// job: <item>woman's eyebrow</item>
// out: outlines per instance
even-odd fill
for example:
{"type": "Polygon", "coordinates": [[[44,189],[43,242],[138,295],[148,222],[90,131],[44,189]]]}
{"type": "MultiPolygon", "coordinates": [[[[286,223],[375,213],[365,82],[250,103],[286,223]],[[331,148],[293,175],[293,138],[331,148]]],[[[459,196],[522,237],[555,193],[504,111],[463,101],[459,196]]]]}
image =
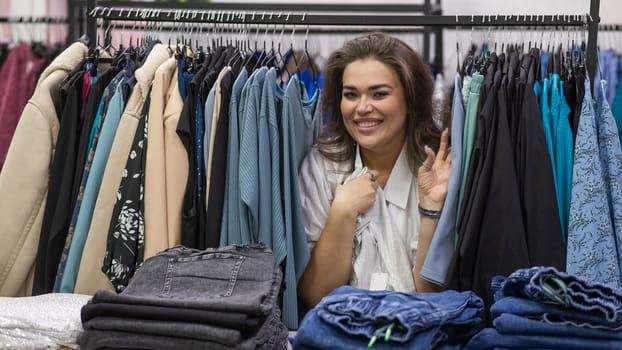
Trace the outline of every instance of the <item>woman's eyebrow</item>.
{"type": "MultiPolygon", "coordinates": [[[[377,85],[372,85],[368,87],[368,90],[376,90],[380,89],[385,88],[393,89],[393,86],[389,84],[375,84],[377,85]]],[[[345,85],[344,84],[343,89],[356,90],[358,89],[354,86],[350,85],[345,85]]]]}

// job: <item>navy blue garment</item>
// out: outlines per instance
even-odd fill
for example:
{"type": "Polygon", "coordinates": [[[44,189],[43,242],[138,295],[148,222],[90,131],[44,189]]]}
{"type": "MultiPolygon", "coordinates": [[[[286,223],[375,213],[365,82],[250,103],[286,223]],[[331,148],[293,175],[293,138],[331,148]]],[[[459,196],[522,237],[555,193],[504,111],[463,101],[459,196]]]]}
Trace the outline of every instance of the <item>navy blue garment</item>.
{"type": "Polygon", "coordinates": [[[438,293],[409,293],[390,291],[373,291],[347,286],[343,286],[336,289],[318,303],[304,318],[293,341],[293,349],[356,349],[365,348],[374,336],[378,338],[373,347],[377,349],[424,349],[441,348],[445,346],[456,348],[465,343],[477,332],[475,326],[480,323],[483,309],[483,301],[472,292],[458,292],[450,290],[438,293]],[[390,336],[387,342],[385,336],[391,326],[390,336]]]}

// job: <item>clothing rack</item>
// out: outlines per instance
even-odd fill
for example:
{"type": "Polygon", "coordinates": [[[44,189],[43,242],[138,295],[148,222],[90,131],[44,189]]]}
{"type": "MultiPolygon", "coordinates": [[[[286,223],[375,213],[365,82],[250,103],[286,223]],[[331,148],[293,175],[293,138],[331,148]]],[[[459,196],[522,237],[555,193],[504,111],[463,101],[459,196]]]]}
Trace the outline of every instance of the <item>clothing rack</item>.
{"type": "MultiPolygon", "coordinates": [[[[432,13],[432,7],[430,0],[425,0],[423,7],[416,5],[380,5],[308,4],[268,4],[212,3],[172,4],[167,8],[162,8],[160,3],[140,3],[120,1],[87,0],[87,33],[94,38],[96,30],[96,19],[100,18],[106,21],[120,20],[129,21],[141,21],[202,23],[272,24],[306,26],[323,26],[327,25],[377,27],[382,30],[392,27],[418,27],[438,29],[456,27],[574,27],[579,26],[588,28],[588,51],[587,58],[588,74],[592,80],[595,73],[597,58],[597,42],[600,0],[590,0],[590,14],[580,15],[422,15],[413,12],[424,10],[432,13]]],[[[440,13],[439,8],[434,8],[435,13],[440,13]]]]}
{"type": "MultiPolygon", "coordinates": [[[[241,3],[219,3],[191,2],[163,4],[159,2],[142,2],[138,4],[132,1],[112,0],[88,0],[88,13],[95,8],[124,8],[122,12],[138,8],[142,11],[156,11],[164,7],[177,11],[186,11],[191,14],[198,13],[197,11],[207,11],[213,13],[220,12],[224,13],[243,12],[250,14],[254,13],[258,15],[262,14],[275,16],[280,12],[283,19],[287,17],[287,13],[330,13],[334,14],[341,13],[356,13],[360,15],[409,13],[407,14],[430,15],[441,13],[440,0],[424,0],[420,3],[410,4],[354,4],[280,3],[257,3],[253,2],[241,3]]],[[[443,60],[442,28],[423,27],[417,28],[409,24],[401,27],[392,25],[388,28],[382,28],[383,31],[394,33],[423,33],[423,40],[422,57],[427,62],[431,62],[434,68],[442,70],[443,60]],[[431,39],[434,35],[434,62],[431,61],[431,39]]],[[[362,30],[344,29],[329,29],[319,27],[309,29],[308,33],[315,34],[338,33],[360,33],[362,30]]],[[[93,16],[87,16],[87,33],[90,38],[95,35],[95,25],[93,16]]],[[[361,21],[360,26],[370,27],[367,23],[361,21]]],[[[214,22],[214,20],[209,21],[204,18],[203,22],[214,22]]],[[[254,22],[260,24],[268,24],[268,22],[254,22]]],[[[343,23],[334,23],[341,27],[343,23]]],[[[75,2],[79,0],[67,0],[75,2]]]]}

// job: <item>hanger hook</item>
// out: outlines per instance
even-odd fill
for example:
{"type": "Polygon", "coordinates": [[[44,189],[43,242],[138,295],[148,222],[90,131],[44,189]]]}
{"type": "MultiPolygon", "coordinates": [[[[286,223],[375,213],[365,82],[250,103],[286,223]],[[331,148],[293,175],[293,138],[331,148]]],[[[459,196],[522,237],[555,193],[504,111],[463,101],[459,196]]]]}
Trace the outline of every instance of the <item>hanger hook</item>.
{"type": "Polygon", "coordinates": [[[306,29],[304,40],[305,40],[305,50],[306,48],[306,44],[308,39],[310,26],[311,25],[307,24],[306,29]]]}
{"type": "Polygon", "coordinates": [[[89,12],[89,16],[93,17],[96,14],[100,7],[98,6],[94,8],[89,12]]]}

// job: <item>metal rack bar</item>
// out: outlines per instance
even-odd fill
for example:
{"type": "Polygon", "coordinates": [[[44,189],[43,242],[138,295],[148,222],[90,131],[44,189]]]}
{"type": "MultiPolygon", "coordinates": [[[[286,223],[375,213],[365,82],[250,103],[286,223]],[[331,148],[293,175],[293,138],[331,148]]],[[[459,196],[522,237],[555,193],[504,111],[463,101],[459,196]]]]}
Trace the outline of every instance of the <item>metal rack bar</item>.
{"type": "Polygon", "coordinates": [[[167,9],[130,9],[97,7],[90,12],[90,18],[101,18],[105,20],[147,21],[170,22],[199,23],[230,23],[312,25],[363,26],[367,27],[378,26],[382,27],[409,26],[471,27],[514,26],[584,26],[596,21],[589,19],[587,14],[583,15],[479,15],[476,16],[460,15],[453,16],[449,15],[428,16],[411,14],[362,14],[328,13],[323,14],[309,13],[299,13],[240,11],[222,11],[201,9],[195,10],[167,9]]]}
{"type": "Polygon", "coordinates": [[[225,3],[211,2],[207,3],[203,2],[178,2],[174,3],[146,2],[137,3],[132,1],[99,0],[96,6],[109,7],[122,7],[129,8],[136,7],[156,9],[166,7],[176,9],[195,9],[218,10],[257,11],[284,12],[284,11],[299,12],[347,12],[351,11],[381,13],[394,12],[398,13],[411,12],[425,13],[430,7],[428,0],[423,4],[358,4],[354,5],[348,4],[306,3],[269,3],[249,2],[245,3],[231,2],[225,3]]]}
{"type": "Polygon", "coordinates": [[[21,23],[42,24],[64,24],[68,22],[68,17],[26,17],[20,16],[22,17],[0,17],[0,23],[21,23]]]}
{"type": "Polygon", "coordinates": [[[622,31],[622,24],[618,23],[602,23],[598,25],[599,31],[622,31]]]}
{"type": "MultiPolygon", "coordinates": [[[[310,27],[308,31],[309,34],[361,34],[361,29],[349,27],[339,27],[335,26],[330,28],[322,27],[310,27]]],[[[391,27],[389,28],[383,28],[382,31],[386,33],[400,34],[419,33],[423,33],[424,29],[420,27],[391,27]]],[[[158,25],[156,30],[166,32],[175,32],[180,30],[180,26],[170,25],[158,25]]],[[[144,24],[132,24],[132,26],[124,27],[124,30],[141,31],[148,29],[148,26],[144,24]]],[[[286,24],[277,27],[279,32],[283,30],[290,32],[299,25],[291,23],[293,24],[286,24]]],[[[239,33],[240,29],[226,27],[218,29],[219,33],[239,33]]],[[[258,25],[249,24],[246,30],[251,31],[261,30],[266,26],[258,24],[258,25]]],[[[111,25],[113,27],[119,28],[119,25],[115,24],[114,20],[110,20],[105,26],[111,25]]],[[[296,32],[301,34],[305,34],[307,29],[296,32]]]]}

